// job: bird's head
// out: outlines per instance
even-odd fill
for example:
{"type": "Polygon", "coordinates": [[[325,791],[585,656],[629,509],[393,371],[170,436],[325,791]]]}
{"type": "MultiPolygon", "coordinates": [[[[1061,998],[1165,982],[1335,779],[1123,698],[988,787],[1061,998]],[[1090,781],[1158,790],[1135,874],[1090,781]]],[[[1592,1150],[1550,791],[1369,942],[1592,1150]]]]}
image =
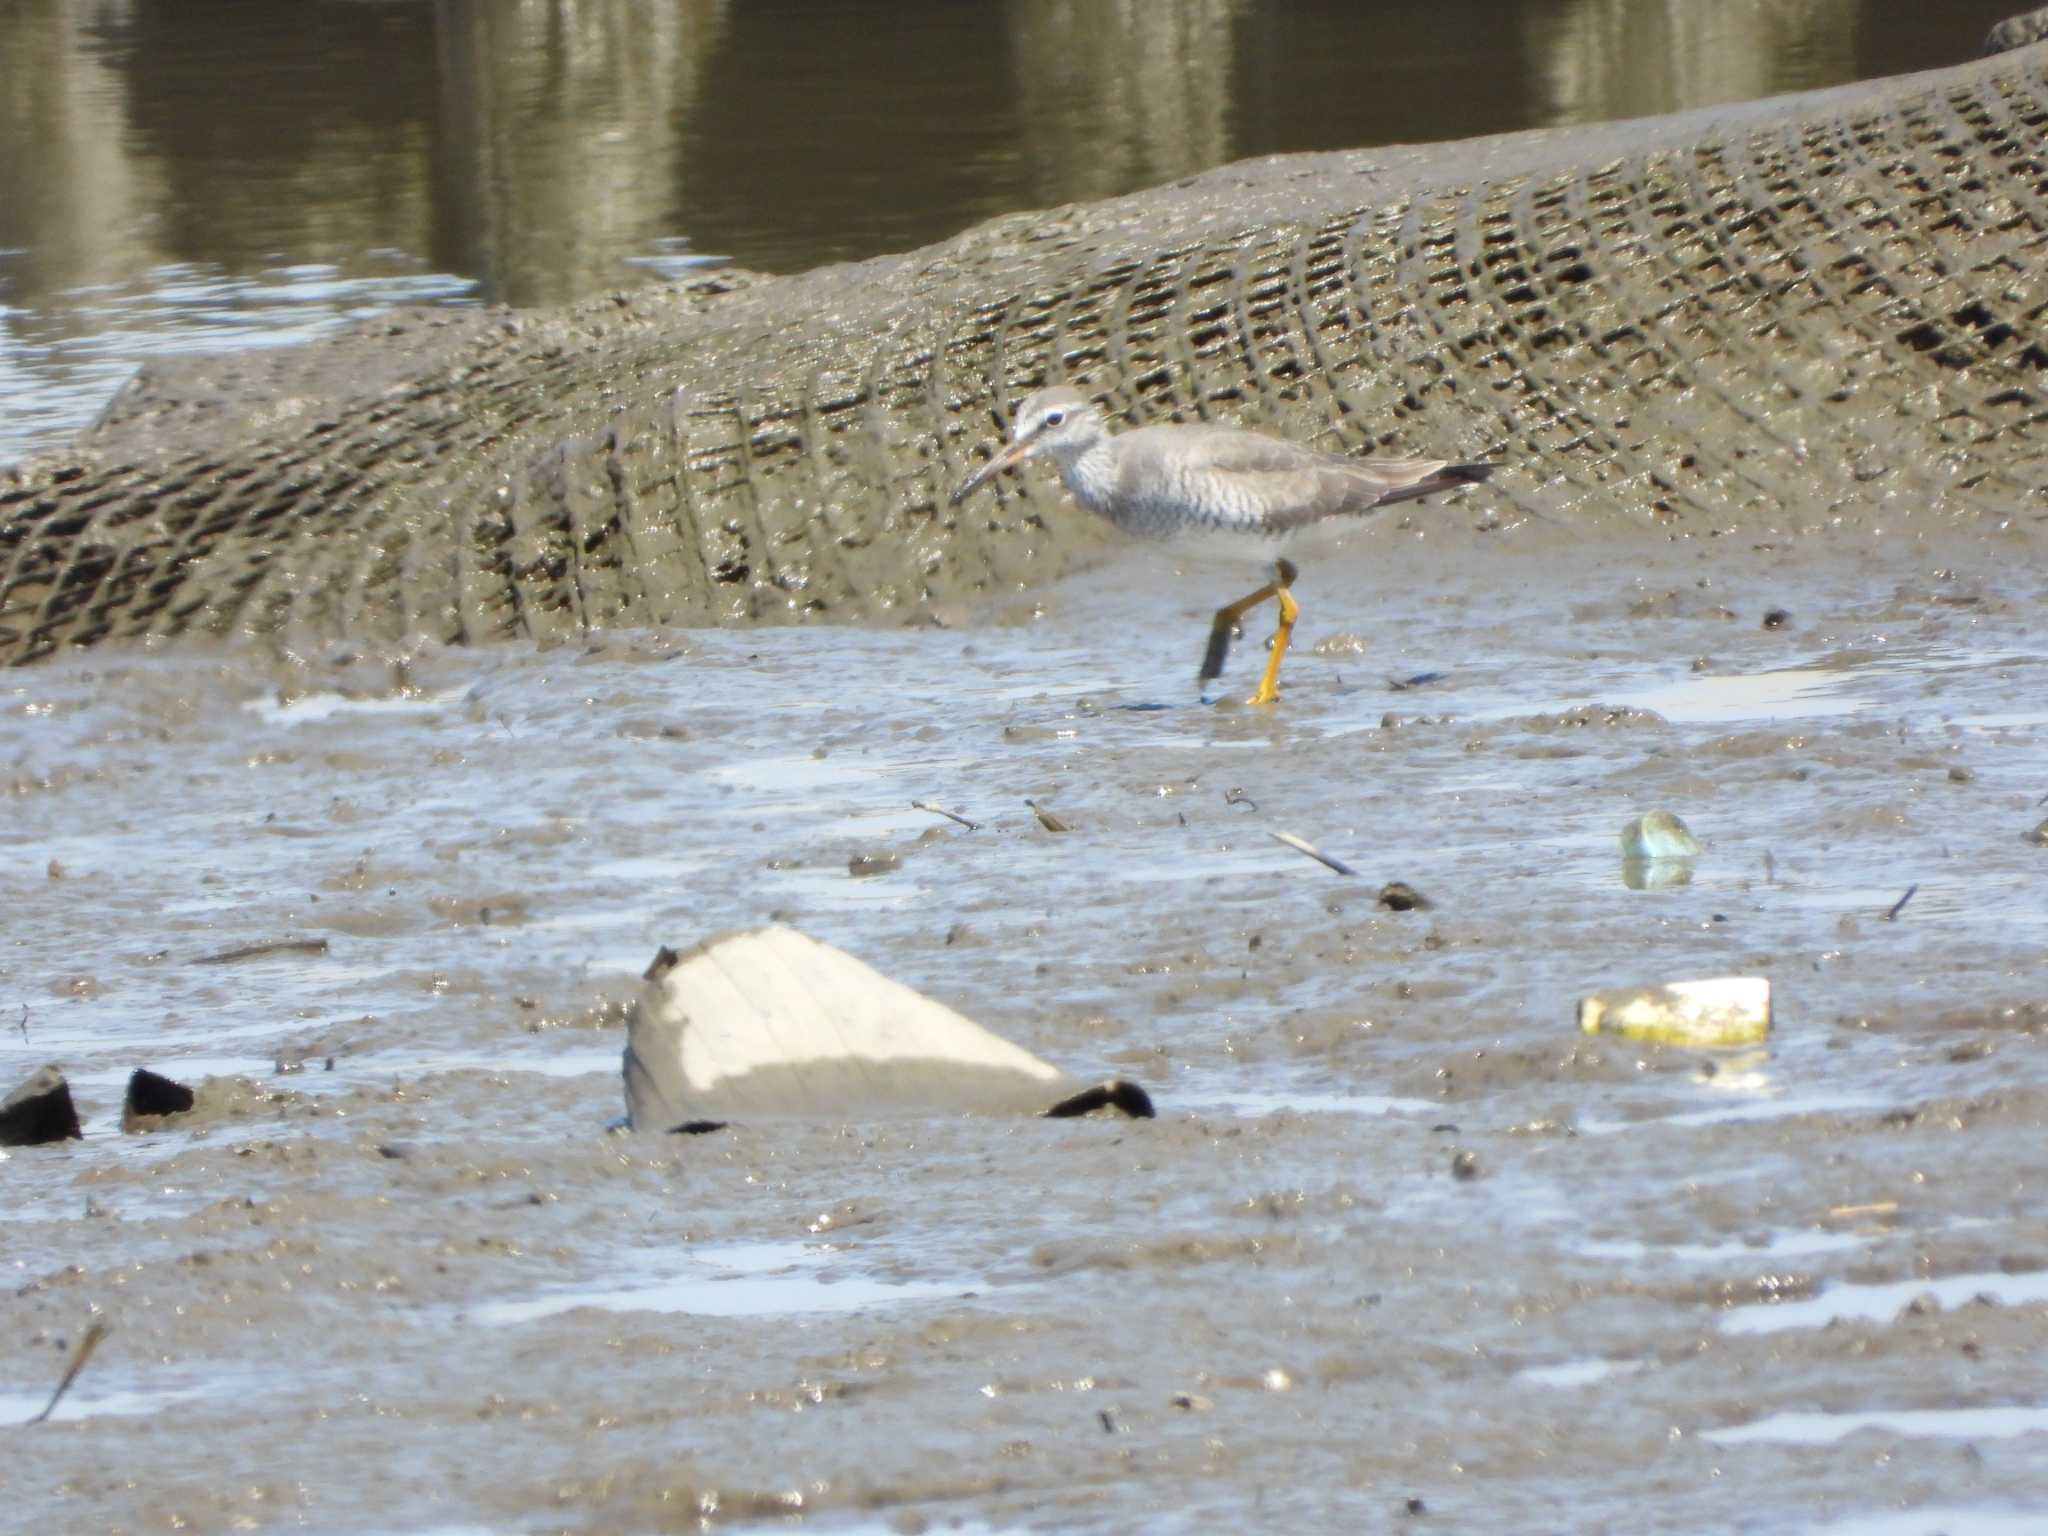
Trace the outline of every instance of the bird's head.
{"type": "Polygon", "coordinates": [[[1039,390],[1024,399],[1014,418],[1010,441],[951,495],[948,504],[956,506],[998,473],[1041,451],[1062,459],[1084,451],[1108,433],[1106,425],[1096,404],[1078,388],[1062,385],[1039,390]]]}

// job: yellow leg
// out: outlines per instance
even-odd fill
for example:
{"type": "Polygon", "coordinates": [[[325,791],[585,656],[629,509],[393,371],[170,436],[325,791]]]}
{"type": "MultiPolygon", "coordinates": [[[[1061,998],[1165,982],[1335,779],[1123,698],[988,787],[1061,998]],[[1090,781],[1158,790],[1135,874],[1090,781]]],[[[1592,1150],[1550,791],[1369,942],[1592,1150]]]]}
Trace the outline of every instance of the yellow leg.
{"type": "Polygon", "coordinates": [[[1247,702],[1253,705],[1264,705],[1276,702],[1278,698],[1276,683],[1281,666],[1290,645],[1294,626],[1300,610],[1284,581],[1275,585],[1279,616],[1276,631],[1271,643],[1267,665],[1257,690],[1247,702]]]}
{"type": "Polygon", "coordinates": [[[1242,598],[1217,610],[1198,680],[1203,685],[1220,676],[1237,623],[1247,613],[1269,599],[1276,599],[1279,607],[1279,624],[1261,685],[1249,702],[1256,704],[1272,703],[1277,699],[1276,680],[1300,609],[1288,590],[1299,573],[1292,563],[1283,559],[1276,562],[1276,579],[1242,598]]]}

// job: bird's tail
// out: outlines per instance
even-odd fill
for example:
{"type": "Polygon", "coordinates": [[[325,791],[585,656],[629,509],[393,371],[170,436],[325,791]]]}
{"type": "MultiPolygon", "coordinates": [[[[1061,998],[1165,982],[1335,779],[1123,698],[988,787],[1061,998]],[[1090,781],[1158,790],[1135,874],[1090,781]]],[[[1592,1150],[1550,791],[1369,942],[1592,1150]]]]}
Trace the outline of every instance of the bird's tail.
{"type": "Polygon", "coordinates": [[[1378,506],[1424,497],[1470,484],[1484,483],[1500,465],[1497,461],[1477,461],[1445,465],[1424,479],[1380,496],[1378,506]]]}

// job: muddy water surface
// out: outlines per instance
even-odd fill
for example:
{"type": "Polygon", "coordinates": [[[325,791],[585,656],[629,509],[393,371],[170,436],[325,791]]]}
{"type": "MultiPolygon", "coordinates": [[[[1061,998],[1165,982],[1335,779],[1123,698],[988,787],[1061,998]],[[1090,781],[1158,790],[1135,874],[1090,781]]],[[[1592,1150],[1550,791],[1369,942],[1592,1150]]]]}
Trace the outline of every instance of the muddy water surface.
{"type": "Polygon", "coordinates": [[[83,1143],[13,1151],[0,1170],[0,1421],[36,1412],[88,1320],[114,1330],[51,1425],[8,1429],[0,1490],[44,1529],[619,1531],[798,1520],[819,1531],[1391,1526],[1535,1530],[2014,1531],[2048,1498],[2048,1226],[2038,1212],[2048,1068],[2048,851],[2023,836],[2047,816],[2048,610],[2032,542],[1585,547],[1460,513],[1379,533],[1309,568],[1283,704],[1249,710],[1261,625],[1208,705],[1191,680],[1207,616],[1243,575],[1134,553],[1083,579],[926,632],[617,633],[585,646],[382,655],[94,652],[0,679],[6,870],[0,1077],[61,1060],[89,1118],[83,1143]],[[615,1135],[622,1005],[655,948],[773,917],[801,924],[1079,1073],[1137,1076],[1160,1100],[1156,1123],[933,1120],[749,1126],[686,1141],[615,1135]],[[1572,1002],[1589,988],[1721,973],[1771,976],[1779,1015],[1769,1051],[1723,1058],[1577,1035],[1572,1002]],[[1622,822],[1661,805],[1707,842],[1687,882],[1632,889],[1617,854],[1622,822]],[[147,1135],[120,1132],[119,1086],[137,1064],[206,1084],[199,1112],[147,1135]],[[1275,842],[1291,831],[1358,868],[1344,880],[1275,842]],[[1435,905],[1392,913],[1374,897],[1397,878],[1435,905]],[[276,940],[325,942],[233,960],[222,953],[276,940]],[[1027,797],[1073,826],[1045,832],[1027,797]]]}

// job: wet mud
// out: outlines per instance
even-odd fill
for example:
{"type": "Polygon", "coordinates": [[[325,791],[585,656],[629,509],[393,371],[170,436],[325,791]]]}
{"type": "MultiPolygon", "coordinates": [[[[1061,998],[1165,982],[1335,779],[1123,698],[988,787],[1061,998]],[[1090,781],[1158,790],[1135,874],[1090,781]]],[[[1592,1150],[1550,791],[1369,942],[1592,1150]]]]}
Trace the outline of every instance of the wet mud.
{"type": "Polygon", "coordinates": [[[24,1527],[73,1530],[654,1531],[771,1524],[827,1531],[1294,1528],[1630,1531],[2012,1530],[2048,1497],[2048,1237],[2039,1192],[2048,1062],[2042,814],[2048,597],[2032,538],[1594,543],[1464,509],[1421,509],[1304,570],[1302,625],[1277,709],[1245,708],[1264,630],[1254,623],[1214,704],[1193,683],[1208,617],[1242,575],[1128,550],[1097,571],[928,630],[623,631],[551,648],[85,651],[6,678],[2,1077],[61,1061],[87,1121],[82,1142],[13,1150],[0,1169],[0,1490],[24,1527]],[[657,948],[771,918],[797,923],[1083,1077],[1144,1081],[1158,1120],[927,1118],[745,1125],[687,1139],[616,1134],[623,1005],[657,948]],[[1766,1051],[1718,1055],[1578,1034],[1573,1004],[1593,989],[1728,973],[1771,977],[1778,1017],[1766,1051]],[[1689,882],[1635,890],[1623,879],[1621,827],[1662,807],[1705,842],[1689,882]],[[124,1136],[119,1103],[137,1065],[199,1088],[195,1110],[124,1136]],[[24,1429],[94,1319],[112,1330],[50,1423],[24,1429]],[[1358,871],[1345,879],[1276,841],[1301,837],[1358,871]],[[1399,879],[1432,905],[1393,912],[1378,893],[1399,879]]]}

